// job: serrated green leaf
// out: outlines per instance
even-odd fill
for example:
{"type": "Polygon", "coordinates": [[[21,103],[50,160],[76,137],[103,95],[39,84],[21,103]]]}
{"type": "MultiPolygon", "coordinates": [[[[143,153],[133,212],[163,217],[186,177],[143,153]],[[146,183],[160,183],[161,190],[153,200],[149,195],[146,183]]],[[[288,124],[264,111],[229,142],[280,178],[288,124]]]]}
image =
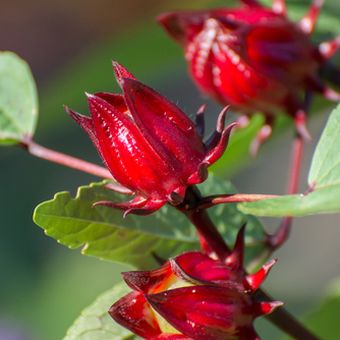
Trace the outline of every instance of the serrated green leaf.
{"type": "Polygon", "coordinates": [[[36,124],[38,112],[38,104],[37,99],[36,86],[29,67],[25,61],[20,58],[15,54],[11,52],[0,52],[0,145],[13,144],[20,142],[24,136],[32,136],[34,132],[36,124]]]}
{"type": "Polygon", "coordinates": [[[111,305],[120,298],[129,292],[130,290],[123,282],[114,286],[113,288],[99,296],[95,302],[85,309],[74,323],[69,329],[63,340],[130,340],[139,339],[139,338],[126,329],[115,323],[109,315],[108,311],[111,305]]]}
{"type": "Polygon", "coordinates": [[[172,254],[197,247],[197,242],[190,228],[174,228],[172,224],[175,220],[181,223],[178,216],[172,216],[172,211],[166,207],[156,215],[143,217],[131,215],[125,218],[120,210],[103,207],[92,208],[92,204],[101,200],[121,201],[123,197],[104,187],[103,183],[80,187],[75,198],[71,197],[70,193],[64,192],[56,194],[53,200],[40,204],[36,209],[34,215],[34,221],[45,230],[46,234],[54,238],[60,243],[72,249],[82,247],[82,253],[108,260],[129,264],[134,267],[143,269],[153,267],[158,264],[153,254],[165,258],[172,254]]]}
{"type": "Polygon", "coordinates": [[[316,310],[310,314],[307,318],[305,323],[310,330],[320,337],[320,339],[335,340],[339,340],[339,326],[340,304],[340,281],[334,282],[333,288],[328,295],[316,310]]]}
{"type": "MultiPolygon", "coordinates": [[[[198,243],[194,229],[186,218],[174,208],[166,206],[157,212],[149,216],[137,216],[133,215],[123,218],[121,211],[105,207],[92,207],[93,203],[100,200],[120,201],[128,199],[106,188],[102,182],[79,188],[75,199],[67,191],[56,194],[53,200],[42,203],[36,209],[34,215],[34,221],[45,230],[45,233],[71,249],[82,247],[82,253],[111,261],[124,263],[139,269],[149,269],[158,265],[154,255],[165,259],[178,254],[186,250],[198,248],[198,243]]],[[[248,217],[238,211],[233,203],[216,207],[211,210],[211,215],[214,221],[230,246],[232,246],[239,228],[248,220],[246,241],[247,247],[246,259],[255,260],[249,264],[249,269],[266,260],[268,253],[264,245],[264,231],[259,221],[252,217],[248,217]]],[[[204,194],[234,192],[234,188],[229,184],[212,178],[200,187],[204,194]]]]}
{"type": "Polygon", "coordinates": [[[288,216],[302,216],[315,214],[334,213],[340,212],[340,145],[339,141],[340,129],[340,105],[339,105],[332,113],[324,130],[313,157],[312,163],[308,178],[309,186],[313,188],[312,192],[305,195],[292,195],[282,196],[278,198],[250,203],[239,204],[239,209],[243,212],[259,216],[271,216],[275,217],[288,216]]]}

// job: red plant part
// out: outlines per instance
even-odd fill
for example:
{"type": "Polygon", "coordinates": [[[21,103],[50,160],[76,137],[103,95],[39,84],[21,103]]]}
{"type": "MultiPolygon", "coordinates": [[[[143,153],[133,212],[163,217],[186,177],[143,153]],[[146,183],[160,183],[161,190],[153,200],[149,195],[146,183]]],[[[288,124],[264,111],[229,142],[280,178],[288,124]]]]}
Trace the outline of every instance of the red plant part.
{"type": "Polygon", "coordinates": [[[314,0],[307,14],[297,23],[292,22],[286,15],[286,5],[284,0],[274,0],[272,8],[266,8],[255,0],[243,0],[243,5],[239,8],[224,8],[200,11],[166,13],[158,17],[158,21],[172,37],[183,46],[191,75],[201,91],[224,105],[231,105],[240,112],[248,116],[256,112],[263,112],[265,116],[265,124],[252,144],[253,153],[271,135],[272,127],[276,113],[282,110],[294,118],[297,131],[304,139],[309,139],[302,96],[303,92],[319,92],[332,101],[340,101],[340,94],[324,85],[318,75],[319,67],[334,55],[340,46],[340,36],[333,40],[315,46],[310,38],[315,26],[323,0],[314,0]]]}
{"type": "Polygon", "coordinates": [[[123,209],[126,215],[132,212],[146,214],[150,213],[160,208],[167,202],[176,205],[183,201],[187,187],[204,181],[207,177],[207,168],[220,158],[227,146],[230,132],[235,123],[224,128],[225,109],[221,112],[218,124],[212,139],[207,144],[203,143],[201,134],[204,127],[202,118],[203,108],[198,111],[197,126],[177,107],[152,89],[138,81],[135,77],[115,61],[113,65],[117,82],[123,90],[123,94],[105,93],[87,94],[91,117],[84,116],[66,107],[69,114],[88,134],[115,180],[127,189],[126,192],[134,193],[135,197],[130,202],[120,203],[102,201],[94,204],[123,209]]]}
{"type": "Polygon", "coordinates": [[[112,306],[109,312],[113,319],[136,334],[146,339],[237,339],[259,339],[253,326],[253,322],[256,317],[270,313],[283,303],[274,301],[268,302],[257,301],[253,294],[259,287],[275,261],[271,261],[256,273],[251,275],[246,275],[242,267],[244,242],[244,227],[239,234],[234,250],[228,258],[223,262],[200,252],[188,252],[167,261],[161,268],[151,271],[139,271],[123,273],[124,280],[134,291],[123,297],[112,306]]]}

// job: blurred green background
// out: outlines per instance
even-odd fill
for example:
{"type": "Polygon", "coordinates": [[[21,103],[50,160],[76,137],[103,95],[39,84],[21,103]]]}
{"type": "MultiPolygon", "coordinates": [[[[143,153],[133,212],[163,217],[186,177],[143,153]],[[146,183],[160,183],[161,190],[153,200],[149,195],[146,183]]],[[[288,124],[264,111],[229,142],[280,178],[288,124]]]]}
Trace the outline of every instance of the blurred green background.
{"type": "MultiPolygon", "coordinates": [[[[164,11],[185,8],[198,8],[225,4],[227,1],[161,1],[103,0],[95,2],[87,0],[48,2],[41,0],[2,0],[0,16],[0,49],[14,51],[29,62],[38,84],[40,99],[40,117],[36,138],[39,143],[94,162],[99,162],[98,156],[86,136],[63,111],[62,105],[66,104],[82,112],[86,112],[85,90],[90,92],[117,89],[111,70],[111,59],[115,59],[126,66],[142,80],[169,97],[187,112],[193,114],[202,103],[207,102],[197,91],[188,77],[181,51],[154,22],[154,17],[164,11]]],[[[82,309],[92,302],[97,295],[117,282],[122,267],[80,255],[78,251],[72,251],[57,245],[55,241],[45,236],[40,228],[33,224],[31,216],[35,206],[42,201],[51,198],[55,192],[66,190],[74,193],[77,186],[96,180],[96,178],[35,159],[18,148],[0,148],[0,176],[2,184],[0,194],[0,270],[0,340],[59,340],[82,309]]],[[[277,299],[285,301],[289,310],[301,313],[316,304],[329,282],[340,274],[339,240],[340,232],[338,216],[317,216],[297,220],[291,240],[277,255],[279,262],[268,279],[266,286],[277,299]]],[[[242,192],[284,193],[291,135],[288,131],[265,147],[255,161],[234,176],[234,183],[242,192]]],[[[304,181],[316,141],[327,118],[326,114],[315,117],[310,124],[315,141],[308,146],[304,166],[304,181]]],[[[262,321],[260,327],[266,327],[264,339],[281,337],[262,321]]],[[[210,129],[219,109],[215,104],[209,102],[208,111],[211,115],[210,129]]],[[[340,13],[339,0],[328,0],[326,6],[340,13]]],[[[266,219],[268,229],[275,227],[279,221],[266,219]]]]}

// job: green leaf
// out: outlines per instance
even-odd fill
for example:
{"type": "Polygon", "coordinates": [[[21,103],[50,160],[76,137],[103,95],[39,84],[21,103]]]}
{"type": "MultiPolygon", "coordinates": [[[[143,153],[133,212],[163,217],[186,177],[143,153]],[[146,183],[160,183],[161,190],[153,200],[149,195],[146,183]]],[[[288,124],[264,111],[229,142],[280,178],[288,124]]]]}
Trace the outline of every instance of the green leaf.
{"type": "Polygon", "coordinates": [[[340,146],[339,142],[340,128],[340,105],[339,105],[332,113],[324,130],[315,152],[313,158],[308,180],[309,187],[313,188],[312,192],[305,195],[292,195],[282,196],[278,198],[250,203],[239,204],[239,209],[243,212],[259,216],[271,216],[275,217],[288,216],[302,216],[315,214],[334,213],[340,212],[340,146]]]}
{"type": "Polygon", "coordinates": [[[113,321],[113,319],[109,316],[108,311],[112,304],[124,295],[128,293],[130,290],[125,284],[121,283],[114,286],[113,288],[99,296],[95,302],[85,309],[74,323],[69,329],[63,340],[130,340],[137,339],[139,338],[113,321]]]}
{"type": "Polygon", "coordinates": [[[306,321],[306,326],[317,335],[322,339],[333,340],[339,340],[339,326],[340,304],[340,281],[334,283],[334,285],[330,292],[326,298],[315,311],[310,314],[306,321]]]}
{"type": "Polygon", "coordinates": [[[32,136],[35,129],[38,113],[38,107],[36,86],[29,67],[26,62],[13,53],[9,52],[0,52],[0,144],[14,144],[19,142],[26,136],[32,136]]]}
{"type": "MultiPolygon", "coordinates": [[[[71,197],[70,193],[66,192],[57,193],[53,200],[42,203],[36,209],[34,213],[34,222],[44,229],[45,233],[71,249],[82,247],[82,253],[111,261],[125,263],[135,268],[144,269],[153,268],[158,265],[154,255],[166,259],[187,250],[199,248],[196,233],[186,218],[174,208],[166,206],[150,216],[142,216],[130,215],[123,219],[121,211],[105,207],[92,207],[93,203],[100,200],[122,201],[129,197],[120,195],[106,188],[103,183],[80,187],[75,198],[71,197]]],[[[248,262],[250,269],[267,259],[268,253],[264,245],[264,231],[259,221],[252,217],[248,217],[238,211],[233,203],[226,205],[221,205],[211,209],[211,216],[224,236],[229,245],[233,245],[237,232],[242,225],[248,221],[246,241],[247,247],[246,259],[251,259],[255,261],[248,262]]],[[[230,184],[210,178],[201,188],[203,194],[234,192],[234,188],[230,184]]]]}
{"type": "Polygon", "coordinates": [[[152,253],[162,258],[166,258],[172,254],[197,247],[197,243],[192,230],[188,228],[174,228],[173,222],[182,224],[179,216],[167,207],[157,214],[144,217],[131,215],[125,218],[120,210],[103,207],[92,208],[92,204],[101,200],[121,201],[130,197],[123,197],[104,187],[102,183],[80,187],[75,198],[71,197],[70,193],[66,192],[57,193],[52,201],[48,201],[39,205],[36,209],[34,215],[34,221],[45,230],[46,234],[54,238],[60,243],[72,249],[82,247],[82,253],[117,262],[126,263],[134,267],[144,269],[156,266],[157,262],[152,253]]]}

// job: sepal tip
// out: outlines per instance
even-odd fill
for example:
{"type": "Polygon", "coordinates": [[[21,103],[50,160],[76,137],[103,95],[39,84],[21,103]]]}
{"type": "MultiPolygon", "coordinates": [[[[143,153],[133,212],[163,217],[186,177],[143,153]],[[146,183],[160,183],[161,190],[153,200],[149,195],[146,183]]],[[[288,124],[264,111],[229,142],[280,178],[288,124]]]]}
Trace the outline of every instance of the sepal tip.
{"type": "Polygon", "coordinates": [[[277,260],[278,259],[272,259],[263,265],[261,269],[257,272],[253,274],[251,274],[245,277],[245,285],[252,291],[256,291],[261,285],[266,278],[270,271],[272,267],[276,264],[277,260]]]}
{"type": "Polygon", "coordinates": [[[268,302],[259,302],[257,308],[258,308],[257,312],[258,316],[271,314],[273,312],[278,308],[284,305],[284,303],[280,301],[272,301],[268,302]]]}

